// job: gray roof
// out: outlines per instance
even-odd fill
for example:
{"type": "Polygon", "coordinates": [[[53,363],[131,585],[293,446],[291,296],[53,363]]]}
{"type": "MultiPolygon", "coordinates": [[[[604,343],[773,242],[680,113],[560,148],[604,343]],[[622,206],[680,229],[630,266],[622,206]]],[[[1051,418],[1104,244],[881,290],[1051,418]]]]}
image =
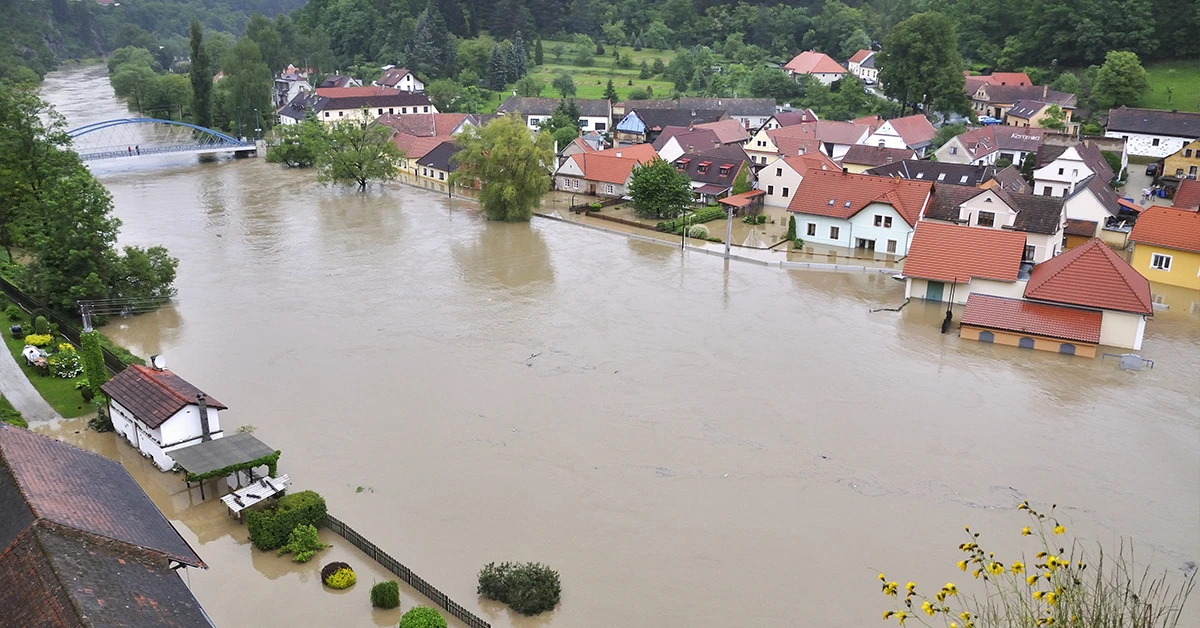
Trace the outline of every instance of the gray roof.
{"type": "Polygon", "coordinates": [[[1122,208],[1118,201],[1120,196],[1113,190],[1101,176],[1093,175],[1077,184],[1075,190],[1066,198],[1069,199],[1081,194],[1086,190],[1090,191],[1112,216],[1116,216],[1120,213],[1122,208]]]}
{"type": "Polygon", "coordinates": [[[273,449],[249,433],[239,433],[204,442],[169,452],[170,457],[181,467],[191,474],[201,475],[218,469],[251,461],[275,453],[273,449]]]}
{"type": "MultiPolygon", "coordinates": [[[[900,149],[856,144],[850,147],[843,157],[841,162],[858,165],[879,166],[898,163],[915,158],[916,154],[912,149],[900,149]]],[[[876,174],[872,172],[868,174],[876,174]]]]}
{"type": "Polygon", "coordinates": [[[992,179],[996,181],[1000,186],[1004,190],[1011,193],[1021,193],[1033,191],[1031,185],[1024,179],[1019,170],[1015,165],[1010,165],[992,175],[992,179]]]}
{"type": "Polygon", "coordinates": [[[726,187],[732,187],[741,168],[749,163],[749,158],[740,146],[730,146],[697,153],[684,154],[675,160],[676,168],[685,173],[693,182],[718,185],[726,187]],[[727,174],[721,175],[722,166],[729,166],[727,174]],[[707,164],[704,172],[700,172],[701,163],[707,164]]]}
{"type": "Polygon", "coordinates": [[[959,206],[970,199],[989,191],[993,192],[1012,208],[1018,212],[1011,230],[1047,234],[1053,234],[1059,230],[1064,199],[1060,197],[1037,196],[1030,194],[1010,193],[998,188],[985,189],[956,185],[936,185],[929,205],[926,210],[925,217],[931,219],[959,222],[959,206]]]}
{"type": "MultiPolygon", "coordinates": [[[[1114,172],[1096,144],[1080,144],[1073,145],[1077,152],[1088,167],[1105,182],[1111,181],[1114,176],[1114,172]]],[[[1068,146],[1044,144],[1037,149],[1035,164],[1039,168],[1049,164],[1056,160],[1067,150],[1068,146]]]]}
{"type": "Polygon", "coordinates": [[[1072,109],[1076,108],[1076,95],[1048,89],[1044,86],[1032,85],[1028,86],[986,84],[982,86],[990,102],[1006,103],[1016,103],[1022,100],[1037,100],[1047,103],[1055,103],[1064,108],[1072,109]]]}
{"type": "Polygon", "coordinates": [[[727,112],[723,110],[675,109],[638,109],[630,111],[646,124],[647,131],[664,129],[669,126],[678,126],[687,127],[692,125],[713,122],[728,118],[727,112]]]}
{"type": "Polygon", "coordinates": [[[861,68],[874,69],[875,65],[876,54],[873,54],[859,64],[861,68]]]}
{"type": "Polygon", "coordinates": [[[776,113],[775,100],[770,98],[716,98],[682,97],[677,100],[662,100],[626,101],[625,106],[627,111],[634,109],[677,109],[720,110],[726,111],[732,116],[757,116],[768,117],[776,113]]]}
{"type": "Polygon", "coordinates": [[[1036,114],[1048,105],[1047,103],[1037,100],[1022,100],[1017,102],[1008,110],[1008,114],[1027,119],[1036,114]]]}
{"type": "Polygon", "coordinates": [[[995,171],[995,166],[962,164],[909,159],[878,166],[867,171],[866,174],[881,176],[896,176],[907,179],[930,181],[936,184],[949,184],[974,187],[989,179],[995,171]]]}
{"type": "Polygon", "coordinates": [[[456,165],[452,163],[452,158],[462,149],[454,143],[451,139],[443,142],[431,150],[418,160],[419,165],[429,167],[448,172],[456,171],[456,165]]]}
{"type": "Polygon", "coordinates": [[[1170,111],[1121,107],[1109,110],[1107,131],[1140,133],[1193,139],[1200,138],[1200,113],[1170,111]]]}
{"type": "MultiPolygon", "coordinates": [[[[552,115],[555,109],[561,103],[563,99],[547,98],[521,97],[512,96],[506,99],[497,109],[497,113],[519,112],[524,115],[552,115]]],[[[581,115],[587,117],[611,117],[611,103],[605,99],[576,99],[574,102],[581,115]]]]}

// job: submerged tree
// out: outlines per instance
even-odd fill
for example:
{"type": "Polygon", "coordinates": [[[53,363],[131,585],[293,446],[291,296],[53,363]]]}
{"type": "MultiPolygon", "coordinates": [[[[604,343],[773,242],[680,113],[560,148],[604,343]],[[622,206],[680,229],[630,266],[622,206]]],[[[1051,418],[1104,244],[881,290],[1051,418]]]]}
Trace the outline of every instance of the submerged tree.
{"type": "Polygon", "coordinates": [[[354,184],[363,192],[371,181],[380,182],[394,179],[398,171],[397,162],[403,155],[391,138],[390,130],[383,125],[375,124],[367,111],[363,111],[362,119],[358,120],[345,120],[337,123],[326,133],[324,145],[317,158],[318,180],[323,183],[354,184]]]}
{"type": "Polygon", "coordinates": [[[511,222],[524,222],[530,220],[532,213],[550,187],[550,177],[548,169],[555,163],[551,136],[544,132],[531,137],[524,120],[513,112],[480,128],[470,127],[455,139],[462,148],[454,157],[460,168],[451,175],[450,184],[471,186],[478,182],[480,189],[479,199],[487,219],[511,222]]]}
{"type": "Polygon", "coordinates": [[[268,148],[266,160],[271,163],[282,163],[290,167],[310,167],[315,165],[326,141],[326,128],[311,111],[299,124],[283,125],[276,128],[275,139],[268,148]]]}

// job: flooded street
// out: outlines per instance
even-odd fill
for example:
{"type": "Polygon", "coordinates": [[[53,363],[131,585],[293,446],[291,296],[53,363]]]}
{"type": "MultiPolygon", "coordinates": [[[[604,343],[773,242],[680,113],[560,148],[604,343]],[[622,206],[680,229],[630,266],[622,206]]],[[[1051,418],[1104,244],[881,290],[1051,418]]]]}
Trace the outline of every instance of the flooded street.
{"type": "MultiPolygon", "coordinates": [[[[844,626],[876,624],[888,601],[879,592],[876,574],[934,585],[964,577],[954,567],[966,523],[1009,560],[1020,546],[1020,500],[1058,504],[1066,525],[1088,542],[1133,537],[1139,557],[1173,573],[1200,556],[1200,334],[1199,295],[1178,289],[1147,326],[1143,355],[1156,361],[1154,370],[1120,372],[1114,363],[965,341],[939,333],[940,308],[917,301],[897,312],[867,312],[903,302],[904,284],[882,275],[790,271],[738,263],[538,218],[528,225],[486,223],[470,202],[398,184],[364,193],[318,186],[313,171],[291,170],[256,159],[210,164],[179,157],[99,161],[92,168],[113,195],[123,244],[164,245],[180,260],[175,303],[153,314],[116,321],[103,331],[139,355],[164,354],[171,368],[227,405],[222,427],[255,425],[257,437],[283,452],[280,471],[325,496],[333,513],[494,626],[844,626]],[[541,561],[560,571],[564,592],[560,609],[530,620],[477,599],[474,576],[485,563],[504,560],[541,561]]],[[[338,597],[316,615],[288,607],[286,584],[321,568],[317,560],[280,580],[274,556],[253,553],[214,502],[187,496],[177,476],[159,474],[153,497],[212,568],[190,571],[192,589],[219,626],[350,625],[367,618],[368,563],[360,558],[358,598],[338,597]]],[[[75,125],[128,115],[112,94],[101,65],[51,74],[42,92],[75,125]]],[[[63,427],[60,437],[93,443],[134,468],[144,463],[126,444],[63,427]]]]}

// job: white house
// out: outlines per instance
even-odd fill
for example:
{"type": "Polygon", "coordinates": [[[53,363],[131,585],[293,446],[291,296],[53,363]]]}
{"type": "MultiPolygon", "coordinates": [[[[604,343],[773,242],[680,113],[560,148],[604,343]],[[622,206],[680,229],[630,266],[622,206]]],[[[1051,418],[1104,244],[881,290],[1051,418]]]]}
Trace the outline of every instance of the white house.
{"type": "Polygon", "coordinates": [[[1020,261],[1037,263],[1048,260],[1062,251],[1064,222],[1063,198],[1010,193],[998,187],[983,189],[966,186],[942,184],[937,186],[924,216],[924,220],[1019,233],[1026,241],[1020,261]]]}
{"type": "Polygon", "coordinates": [[[109,398],[108,410],[116,432],[155,464],[161,471],[169,471],[176,463],[169,455],[171,451],[223,436],[217,411],[226,409],[225,405],[207,395],[168,369],[131,365],[100,387],[109,398]]]}
{"type": "Polygon", "coordinates": [[[935,152],[936,161],[976,165],[993,165],[1000,159],[1006,159],[1011,163],[1019,167],[1027,155],[1036,153],[1043,143],[1043,137],[1050,132],[1044,129],[1011,127],[999,125],[991,125],[969,130],[951,139],[935,152]]]}
{"type": "Polygon", "coordinates": [[[437,110],[427,95],[420,93],[413,93],[377,86],[366,87],[318,88],[315,94],[300,94],[278,111],[282,125],[297,124],[311,111],[321,122],[332,125],[342,121],[372,121],[383,115],[437,114],[437,110]]]}
{"type": "Polygon", "coordinates": [[[384,73],[373,85],[396,89],[412,93],[417,92],[424,92],[425,84],[412,72],[406,68],[397,68],[393,66],[386,67],[384,73]]]}
{"type": "Polygon", "coordinates": [[[863,142],[865,145],[897,149],[909,149],[915,151],[920,157],[924,157],[926,152],[932,145],[933,140],[936,135],[936,130],[924,115],[917,114],[886,121],[863,142]]]}
{"type": "Polygon", "coordinates": [[[1021,234],[1009,231],[925,221],[921,221],[917,226],[902,272],[906,279],[905,298],[964,304],[972,293],[976,293],[1015,298],[1021,298],[1024,292],[1028,275],[1022,273],[1022,253],[1025,239],[1021,234]]]}
{"type": "Polygon", "coordinates": [[[1074,192],[1077,185],[1092,176],[1094,172],[1085,161],[1076,147],[1068,147],[1057,159],[1041,167],[1034,170],[1033,176],[1035,193],[1046,196],[1064,197],[1074,192]]]}
{"type": "Polygon", "coordinates": [[[1186,144],[1200,137],[1200,113],[1128,108],[1122,107],[1109,111],[1105,137],[1126,138],[1129,154],[1146,157],[1164,158],[1177,152],[1186,144]]]}
{"type": "Polygon", "coordinates": [[[930,200],[933,184],[929,182],[878,177],[834,171],[809,170],[800,183],[787,210],[794,214],[797,224],[797,235],[807,243],[858,249],[899,256],[906,255],[913,231],[930,200]]]}
{"type": "Polygon", "coordinates": [[[813,51],[805,51],[795,57],[782,68],[788,76],[798,80],[801,75],[808,75],[812,76],[825,85],[829,85],[845,76],[848,71],[826,54],[813,51]]]}
{"type": "Polygon", "coordinates": [[[812,169],[820,170],[839,171],[838,165],[826,156],[818,152],[810,154],[784,157],[780,156],[759,170],[756,188],[764,192],[763,203],[770,206],[783,207],[789,206],[795,193],[807,172],[812,169]]]}
{"type": "Polygon", "coordinates": [[[868,84],[872,84],[878,80],[878,70],[875,66],[876,51],[868,50],[858,50],[848,61],[848,66],[849,72],[861,79],[868,84]]]}
{"type": "MultiPolygon", "coordinates": [[[[516,112],[524,118],[530,131],[537,131],[543,122],[549,119],[562,101],[554,98],[512,97],[507,98],[497,109],[495,113],[502,114],[516,112]]],[[[585,133],[593,131],[602,133],[609,130],[612,124],[612,104],[606,99],[577,99],[573,101],[580,114],[578,122],[581,130],[585,133]]]]}

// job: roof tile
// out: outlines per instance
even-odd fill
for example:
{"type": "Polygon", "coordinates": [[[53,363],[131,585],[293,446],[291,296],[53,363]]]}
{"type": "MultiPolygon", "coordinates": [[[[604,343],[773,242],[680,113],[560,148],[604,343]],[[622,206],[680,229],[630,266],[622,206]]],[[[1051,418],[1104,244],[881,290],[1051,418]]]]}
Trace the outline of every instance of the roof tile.
{"type": "Polygon", "coordinates": [[[1018,232],[920,221],[917,226],[904,263],[903,273],[907,276],[938,281],[965,283],[971,278],[1016,282],[1019,273],[1025,244],[1025,236],[1018,232]]]}
{"type": "MultiPolygon", "coordinates": [[[[197,403],[196,396],[205,393],[169,370],[160,370],[135,364],[128,367],[100,387],[104,392],[131,412],[137,418],[153,429],[158,427],[177,412],[189,405],[197,403]]],[[[224,404],[206,395],[206,406],[219,410],[228,408],[224,404]]]]}
{"type": "Polygon", "coordinates": [[[826,73],[833,73],[842,74],[848,71],[826,54],[813,51],[803,51],[785,65],[783,69],[799,74],[826,73]]]}
{"type": "Polygon", "coordinates": [[[1149,282],[1099,239],[1094,239],[1037,265],[1032,270],[1024,294],[1026,298],[1078,306],[1151,315],[1152,309],[1149,282]]]}
{"type": "Polygon", "coordinates": [[[968,298],[962,317],[962,324],[1095,344],[1099,343],[1102,312],[1091,311],[982,294],[973,292],[968,298]]]}
{"type": "Polygon", "coordinates": [[[1150,206],[1140,214],[1130,234],[1130,238],[1132,242],[1191,252],[1200,253],[1200,211],[1172,208],[1160,206],[1150,206]]]}

